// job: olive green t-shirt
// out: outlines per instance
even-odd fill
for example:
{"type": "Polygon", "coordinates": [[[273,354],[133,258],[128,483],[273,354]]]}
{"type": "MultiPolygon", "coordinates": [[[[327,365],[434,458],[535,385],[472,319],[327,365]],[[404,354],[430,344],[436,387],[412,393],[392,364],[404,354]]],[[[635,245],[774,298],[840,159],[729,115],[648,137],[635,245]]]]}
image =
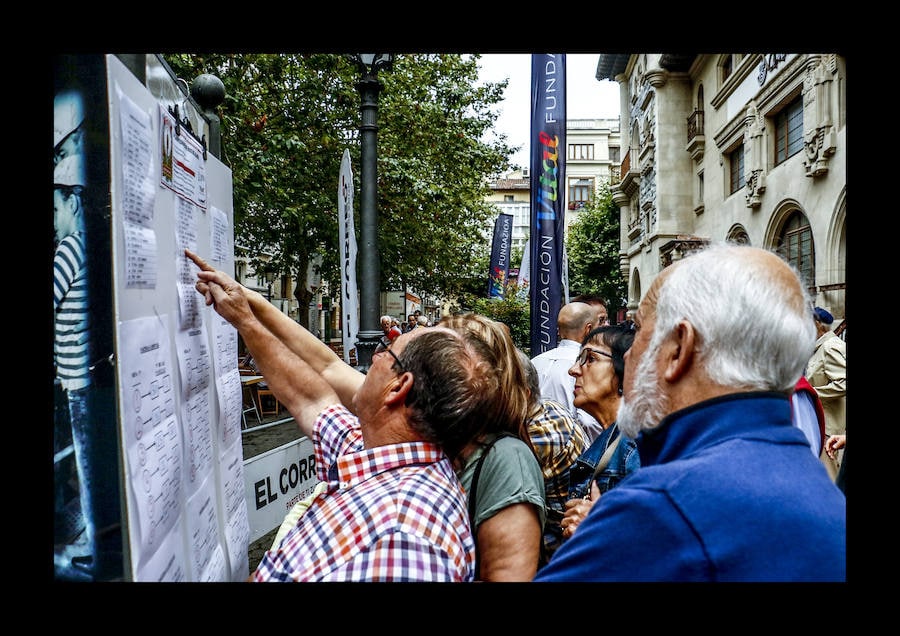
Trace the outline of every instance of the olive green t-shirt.
{"type": "MultiPolygon", "coordinates": [[[[533,452],[522,440],[515,437],[505,436],[496,441],[490,450],[482,467],[477,486],[473,535],[481,523],[490,518],[506,507],[518,503],[532,503],[537,509],[542,529],[546,521],[546,507],[544,481],[541,468],[533,452]]],[[[458,476],[466,493],[470,492],[476,465],[483,452],[483,448],[478,448],[467,460],[466,464],[458,476]]]]}

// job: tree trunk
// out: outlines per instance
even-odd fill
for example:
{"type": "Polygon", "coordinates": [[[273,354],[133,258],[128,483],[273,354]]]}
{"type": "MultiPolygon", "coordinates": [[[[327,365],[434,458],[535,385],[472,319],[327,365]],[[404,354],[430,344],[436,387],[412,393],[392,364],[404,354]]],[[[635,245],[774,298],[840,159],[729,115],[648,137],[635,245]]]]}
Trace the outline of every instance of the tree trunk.
{"type": "Polygon", "coordinates": [[[313,297],[312,292],[304,287],[296,285],[294,289],[294,295],[299,304],[298,311],[298,320],[301,325],[308,330],[312,331],[309,324],[309,305],[313,297]]]}

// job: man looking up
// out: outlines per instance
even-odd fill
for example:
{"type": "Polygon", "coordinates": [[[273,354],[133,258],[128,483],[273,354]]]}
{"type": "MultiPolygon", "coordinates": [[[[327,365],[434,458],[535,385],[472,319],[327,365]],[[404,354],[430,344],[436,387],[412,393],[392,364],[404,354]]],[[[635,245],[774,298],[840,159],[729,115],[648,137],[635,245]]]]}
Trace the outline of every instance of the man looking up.
{"type": "Polygon", "coordinates": [[[239,332],[273,391],[314,445],[317,478],[328,483],[325,492],[316,498],[275,550],[268,551],[251,577],[255,581],[472,581],[474,576],[475,550],[465,496],[450,462],[481,426],[500,387],[491,382],[488,365],[475,343],[446,328],[418,329],[399,336],[388,347],[373,354],[372,364],[362,381],[339,382],[337,390],[301,356],[295,353],[253,313],[246,294],[250,292],[188,250],[184,251],[200,268],[196,288],[239,332]],[[354,387],[347,409],[339,395],[354,387]]]}
{"type": "Polygon", "coordinates": [[[625,356],[624,401],[617,420],[623,434],[636,439],[642,466],[601,497],[572,536],[537,575],[536,581],[844,581],[846,577],[846,500],[810,449],[803,432],[792,425],[790,395],[812,351],[815,336],[807,293],[798,273],[775,253],[749,246],[717,245],[698,252],[666,268],[655,278],[635,314],[635,341],[625,356]],[[617,549],[601,549],[613,539],[617,549]]]}

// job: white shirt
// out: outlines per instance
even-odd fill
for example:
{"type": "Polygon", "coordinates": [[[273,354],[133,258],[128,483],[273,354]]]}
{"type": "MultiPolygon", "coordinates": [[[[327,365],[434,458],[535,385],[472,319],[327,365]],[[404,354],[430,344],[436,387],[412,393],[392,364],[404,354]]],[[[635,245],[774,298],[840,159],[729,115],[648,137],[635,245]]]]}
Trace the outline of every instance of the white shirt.
{"type": "Polygon", "coordinates": [[[603,431],[601,424],[592,416],[583,410],[573,407],[575,377],[568,375],[568,370],[575,362],[581,348],[580,343],[567,339],[561,339],[556,348],[544,352],[532,358],[532,362],[538,373],[542,398],[554,400],[565,405],[573,416],[581,425],[590,443],[603,431]]]}
{"type": "Polygon", "coordinates": [[[809,441],[812,452],[817,458],[819,455],[818,450],[821,446],[822,442],[820,432],[817,413],[811,396],[805,391],[796,391],[791,395],[792,417],[792,421],[794,425],[803,431],[809,441]]]}

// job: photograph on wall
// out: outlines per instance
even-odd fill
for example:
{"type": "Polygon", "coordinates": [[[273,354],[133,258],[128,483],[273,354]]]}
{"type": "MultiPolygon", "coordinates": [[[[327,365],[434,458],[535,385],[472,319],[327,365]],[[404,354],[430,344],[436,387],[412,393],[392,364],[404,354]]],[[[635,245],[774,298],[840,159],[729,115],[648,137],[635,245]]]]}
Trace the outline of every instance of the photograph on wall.
{"type": "Polygon", "coordinates": [[[54,575],[57,580],[76,581],[121,580],[123,565],[118,428],[115,395],[109,188],[109,139],[104,56],[72,55],[54,57],[53,136],[53,257],[52,278],[53,312],[53,525],[54,575]]]}

